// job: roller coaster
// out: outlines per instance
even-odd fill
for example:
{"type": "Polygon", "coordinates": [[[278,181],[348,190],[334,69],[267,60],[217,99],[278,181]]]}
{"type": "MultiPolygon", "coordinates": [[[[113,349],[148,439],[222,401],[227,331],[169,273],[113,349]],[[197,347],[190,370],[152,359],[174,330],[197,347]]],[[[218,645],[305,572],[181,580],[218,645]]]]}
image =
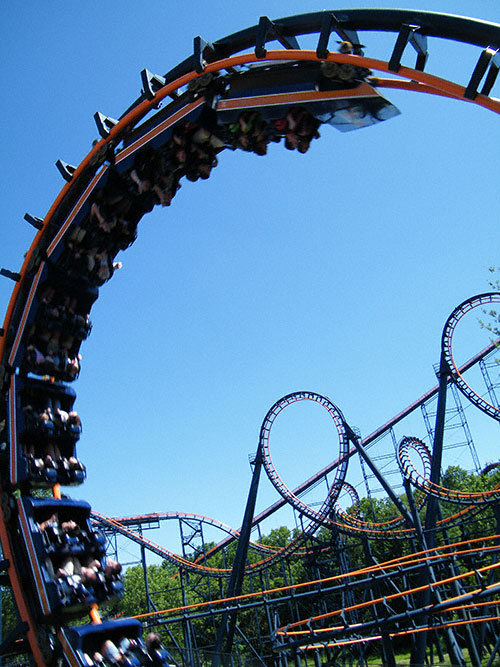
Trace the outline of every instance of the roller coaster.
{"type": "Polygon", "coordinates": [[[455,361],[454,332],[467,312],[500,302],[496,291],[469,298],[456,308],[444,326],[438,386],[415,404],[422,407],[434,395],[438,400],[432,438],[404,436],[394,449],[403,496],[369,451],[369,439],[360,438],[331,399],[309,390],[289,394],[272,405],[262,424],[242,527],[237,531],[210,519],[228,535],[200,559],[182,557],[147,540],[132,527],[170,518],[198,522],[199,516],[174,514],[110,519],[92,510],[88,503],[69,499],[60,488],[82,485],[87,472],[76,451],[82,428],[72,385],[81,372],[81,344],[92,332],[90,313],[101,289],[120,265],[115,256],[135,243],[140,218],[156,206],[170,206],[183,180],[208,180],[224,149],[265,155],[271,141],[305,154],[324,125],[346,132],[388,121],[400,112],[379,90],[399,89],[448,97],[500,113],[500,100],[491,95],[500,67],[500,24],[423,11],[354,9],[316,12],[274,20],[262,16],[257,25],[211,43],[196,36],[192,55],[162,77],[143,69],[141,94],[117,120],[98,112],[94,116],[100,138],[77,167],[60,160],[56,163],[65,184],[45,217],[25,216],[37,231],[20,271],[0,270],[15,285],[0,334],[0,444],[2,582],[11,588],[20,622],[0,646],[0,656],[16,655],[37,665],[132,665],[201,664],[191,641],[174,656],[165,651],[156,632],[142,638],[143,627],[159,610],[138,618],[111,619],[107,606],[124,594],[120,563],[106,555],[106,533],[121,533],[184,571],[224,581],[221,597],[161,611],[161,628],[180,617],[185,626],[206,615],[216,620],[211,648],[212,665],[230,664],[238,617],[244,608],[274,608],[303,600],[318,600],[318,611],[280,623],[278,611],[271,622],[266,655],[250,647],[254,664],[364,664],[375,643],[384,664],[395,666],[398,641],[410,641],[412,664],[422,665],[447,652],[453,665],[493,663],[500,652],[498,487],[470,491],[447,488],[440,484],[448,394],[454,387],[487,417],[500,421],[500,409],[491,390],[486,399],[467,380],[468,371],[496,351],[494,343],[463,365],[455,361]],[[284,483],[271,457],[271,431],[276,420],[287,407],[304,400],[320,405],[330,417],[338,440],[338,457],[325,469],[293,490],[284,483]],[[252,528],[260,522],[255,505],[262,468],[281,498],[265,515],[288,503],[299,517],[300,529],[291,543],[277,549],[250,540],[252,528]],[[336,555],[333,575],[243,593],[243,583],[298,555],[315,562],[327,550],[336,555]],[[429,37],[475,46],[479,57],[464,86],[426,72],[429,37]],[[394,513],[386,521],[371,520],[361,512],[359,494],[346,475],[355,458],[379,485],[394,513]],[[385,32],[395,37],[388,59],[366,58],[360,32],[385,32]],[[328,491],[319,509],[303,499],[304,492],[329,474],[328,491]],[[210,566],[210,555],[236,541],[233,561],[225,568],[210,566]],[[373,556],[371,542],[389,540],[393,555],[382,563],[373,556]],[[348,553],[353,544],[365,554],[366,566],[350,571],[348,553]],[[300,37],[318,36],[315,51],[299,47],[300,37]],[[496,530],[476,535],[486,515],[496,530]],[[410,47],[417,53],[415,67],[403,65],[410,47]],[[450,503],[459,506],[453,513],[443,511],[450,503]],[[347,493],[347,509],[339,500],[347,493]],[[339,50],[328,49],[338,39],[339,50]],[[281,47],[268,51],[269,42],[281,47]]]}

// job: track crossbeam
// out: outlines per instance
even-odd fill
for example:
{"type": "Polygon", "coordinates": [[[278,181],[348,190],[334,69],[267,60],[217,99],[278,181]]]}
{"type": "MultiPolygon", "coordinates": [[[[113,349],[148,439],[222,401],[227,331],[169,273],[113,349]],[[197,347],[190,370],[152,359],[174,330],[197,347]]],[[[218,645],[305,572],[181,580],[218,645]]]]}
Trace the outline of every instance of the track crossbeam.
{"type": "Polygon", "coordinates": [[[296,36],[286,34],[285,27],[272,21],[266,16],[261,16],[259,22],[257,32],[255,48],[255,55],[259,58],[265,58],[267,51],[265,47],[266,41],[274,39],[279,41],[282,46],[287,49],[300,49],[296,36]]]}
{"type": "Polygon", "coordinates": [[[401,67],[401,58],[409,42],[417,52],[417,59],[415,69],[419,71],[423,71],[428,57],[427,42],[427,37],[419,32],[422,28],[418,25],[402,24],[393,52],[389,61],[388,70],[397,73],[401,67]]]}
{"type": "Polygon", "coordinates": [[[479,58],[468,85],[463,96],[467,99],[474,100],[478,93],[478,88],[485,73],[489,69],[481,94],[489,95],[496,79],[500,68],[500,50],[490,47],[484,49],[479,58]]]}

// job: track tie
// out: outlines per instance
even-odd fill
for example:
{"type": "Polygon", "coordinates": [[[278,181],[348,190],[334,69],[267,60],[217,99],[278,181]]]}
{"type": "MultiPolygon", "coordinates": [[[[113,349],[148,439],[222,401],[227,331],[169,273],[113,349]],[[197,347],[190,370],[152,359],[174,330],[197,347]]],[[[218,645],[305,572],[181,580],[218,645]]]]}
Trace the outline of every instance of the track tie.
{"type": "Polygon", "coordinates": [[[255,54],[257,58],[265,58],[267,51],[265,47],[266,42],[274,39],[280,42],[283,47],[287,49],[301,49],[295,36],[292,35],[286,36],[283,31],[283,26],[270,20],[267,16],[262,16],[259,20],[257,31],[255,47],[255,54]]]}
{"type": "Polygon", "coordinates": [[[422,28],[418,25],[402,24],[393,52],[389,61],[388,67],[389,71],[397,73],[401,66],[401,58],[408,43],[412,45],[417,52],[417,60],[415,68],[420,71],[424,70],[425,64],[428,56],[427,45],[427,37],[418,32],[422,28]]]}
{"type": "Polygon", "coordinates": [[[65,162],[61,160],[57,160],[56,166],[64,179],[68,182],[72,180],[76,167],[65,162]]]}
{"type": "Polygon", "coordinates": [[[150,100],[154,99],[156,92],[166,85],[166,80],[164,77],[157,75],[146,69],[141,70],[141,77],[143,88],[143,93],[146,98],[150,100]]]}
{"type": "Polygon", "coordinates": [[[205,70],[206,64],[206,58],[207,52],[211,54],[215,57],[215,48],[213,44],[204,40],[200,35],[194,38],[193,58],[193,62],[194,68],[196,72],[201,74],[205,70]]]}
{"type": "Polygon", "coordinates": [[[14,272],[4,268],[0,268],[0,275],[1,275],[14,281],[14,282],[18,282],[22,278],[21,277],[20,273],[14,272]]]}
{"type": "Polygon", "coordinates": [[[499,49],[495,49],[491,47],[488,47],[481,53],[468,85],[464,93],[466,99],[474,100],[478,93],[478,87],[489,65],[491,67],[486,79],[483,90],[490,91],[497,76],[500,63],[499,49]]]}
{"type": "MultiPolygon", "coordinates": [[[[119,122],[115,119],[111,118],[99,112],[94,113],[94,118],[99,133],[102,138],[107,138],[111,129],[119,122]]],[[[152,99],[151,97],[147,99],[152,99]]]]}
{"type": "Polygon", "coordinates": [[[42,229],[43,225],[43,219],[32,215],[28,213],[25,213],[24,218],[25,222],[26,221],[38,230],[42,229]]]}
{"type": "Polygon", "coordinates": [[[341,22],[333,12],[325,12],[323,19],[316,50],[317,57],[321,59],[326,59],[329,53],[328,46],[329,38],[333,30],[342,40],[348,42],[352,45],[354,55],[362,55],[362,49],[363,45],[361,44],[356,30],[343,28],[341,22]]]}

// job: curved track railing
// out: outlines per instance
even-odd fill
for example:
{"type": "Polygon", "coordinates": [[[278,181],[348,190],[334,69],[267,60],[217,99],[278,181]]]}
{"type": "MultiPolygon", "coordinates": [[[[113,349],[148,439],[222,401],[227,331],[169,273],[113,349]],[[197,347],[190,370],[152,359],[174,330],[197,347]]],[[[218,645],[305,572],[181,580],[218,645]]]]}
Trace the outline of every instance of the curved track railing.
{"type": "Polygon", "coordinates": [[[471,402],[488,415],[500,421],[500,409],[487,401],[471,388],[464,378],[456,362],[453,352],[453,336],[458,325],[465,315],[477,308],[483,308],[492,304],[500,303],[500,293],[496,292],[490,292],[471,297],[460,304],[449,317],[444,328],[442,338],[442,347],[444,359],[456,385],[460,390],[471,402]]]}

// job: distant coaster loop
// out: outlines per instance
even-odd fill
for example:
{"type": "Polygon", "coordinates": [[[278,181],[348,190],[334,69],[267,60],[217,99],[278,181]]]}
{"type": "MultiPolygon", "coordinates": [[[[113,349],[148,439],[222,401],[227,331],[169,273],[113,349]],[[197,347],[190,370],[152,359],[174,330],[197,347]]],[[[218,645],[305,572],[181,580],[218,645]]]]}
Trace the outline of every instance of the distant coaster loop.
{"type": "Polygon", "coordinates": [[[484,412],[498,421],[500,421],[500,408],[492,404],[482,397],[473,389],[470,386],[464,378],[454,358],[453,345],[453,339],[456,327],[460,321],[467,313],[476,308],[485,306],[494,303],[500,303],[500,292],[491,292],[481,294],[471,297],[463,302],[452,312],[447,321],[444,328],[442,338],[442,357],[447,367],[448,372],[458,388],[474,405],[484,412]]]}
{"type": "Polygon", "coordinates": [[[331,513],[343,487],[347,469],[349,449],[349,439],[344,418],[341,412],[328,398],[316,393],[303,391],[289,394],[277,401],[269,410],[262,424],[259,441],[259,447],[266,472],[271,482],[281,496],[298,511],[312,520],[322,524],[329,523],[331,513]],[[328,495],[319,511],[312,508],[304,502],[288,488],[279,475],[272,460],[269,441],[272,427],[277,416],[287,407],[294,403],[305,400],[313,401],[323,406],[332,418],[336,428],[339,441],[338,465],[335,470],[335,476],[331,484],[328,495]]]}

